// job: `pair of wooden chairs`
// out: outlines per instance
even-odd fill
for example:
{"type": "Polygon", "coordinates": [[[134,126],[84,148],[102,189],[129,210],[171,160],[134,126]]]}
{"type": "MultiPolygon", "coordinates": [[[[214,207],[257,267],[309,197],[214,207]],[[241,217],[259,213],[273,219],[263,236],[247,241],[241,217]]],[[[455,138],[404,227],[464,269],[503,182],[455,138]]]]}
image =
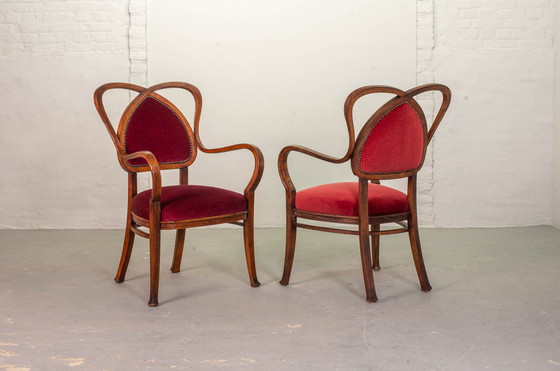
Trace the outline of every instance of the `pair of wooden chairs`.
{"type": "MultiPolygon", "coordinates": [[[[118,284],[124,281],[132,250],[135,234],[150,240],[150,306],[157,306],[160,264],[160,230],[177,230],[171,272],[180,272],[186,228],[226,223],[231,223],[242,226],[247,267],[251,286],[258,287],[254,251],[254,194],[263,174],[264,164],[262,152],[255,145],[239,144],[213,149],[206,148],[201,142],[199,131],[202,103],[201,93],[194,85],[181,82],[168,82],[146,88],[128,83],[109,83],[101,86],[94,92],[94,102],[115,146],[119,163],[128,174],[128,202],[126,227],[123,248],[115,280],[118,284]],[[242,149],[250,151],[255,159],[252,176],[242,194],[221,188],[199,185],[190,185],[188,181],[188,167],[195,161],[198,150],[207,153],[222,153],[242,149]],[[103,93],[113,89],[125,89],[138,93],[123,112],[116,133],[103,105],[103,93]],[[176,106],[157,92],[169,88],[187,90],[194,98],[194,129],[176,106]],[[179,169],[179,185],[162,186],[160,170],[179,169]],[[137,172],[151,172],[152,189],[137,193],[137,172]],[[140,227],[148,228],[149,232],[143,231],[140,227]]],[[[367,301],[377,301],[372,270],[379,270],[379,235],[408,232],[413,256],[422,291],[431,290],[424,264],[419,240],[416,201],[417,173],[423,165],[426,149],[449,105],[451,96],[450,90],[442,84],[428,84],[405,91],[386,86],[368,86],[357,89],[348,96],[344,106],[344,112],[349,138],[348,150],[342,158],[334,158],[300,146],[287,146],[279,153],[278,166],[281,179],[286,191],[287,222],[286,229],[286,251],[282,285],[288,285],[293,262],[297,227],[329,232],[358,235],[367,301]],[[335,164],[350,161],[352,170],[359,181],[320,185],[297,192],[288,173],[287,159],[290,152],[297,152],[335,164]],[[355,138],[352,108],[359,98],[374,93],[389,93],[395,96],[374,112],[355,138]],[[428,128],[425,116],[414,96],[431,91],[439,91],[443,96],[442,103],[432,125],[428,128]],[[408,177],[408,189],[406,194],[395,189],[380,185],[380,180],[408,177]],[[356,230],[339,229],[300,223],[299,219],[358,225],[356,230]],[[380,224],[397,223],[399,228],[381,231],[380,224]]]]}

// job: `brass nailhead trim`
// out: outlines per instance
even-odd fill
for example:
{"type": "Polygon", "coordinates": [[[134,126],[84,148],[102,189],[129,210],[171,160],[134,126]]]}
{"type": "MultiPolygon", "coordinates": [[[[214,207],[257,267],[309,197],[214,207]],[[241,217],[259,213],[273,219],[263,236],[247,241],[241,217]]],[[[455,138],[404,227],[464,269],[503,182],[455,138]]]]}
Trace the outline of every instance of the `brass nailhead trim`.
{"type": "MultiPolygon", "coordinates": [[[[158,162],[158,164],[177,164],[187,162],[191,159],[193,153],[192,148],[192,140],[188,134],[188,130],[186,125],[183,121],[174,110],[165,103],[158,99],[150,95],[145,96],[136,106],[126,122],[124,134],[124,147],[126,152],[128,153],[126,146],[126,142],[127,130],[130,120],[134,114],[137,108],[148,98],[155,100],[170,110],[177,118],[181,123],[186,131],[189,138],[189,155],[186,159],[181,161],[165,162],[158,162]]],[[[136,167],[147,166],[146,164],[141,164],[133,165],[127,160],[128,165],[132,167],[136,167]]]]}
{"type": "MultiPolygon", "coordinates": [[[[365,143],[369,137],[369,136],[373,130],[379,123],[382,120],[391,113],[391,112],[405,103],[415,111],[419,117],[418,111],[406,101],[404,101],[399,104],[388,111],[379,118],[369,130],[359,152],[358,165],[359,168],[362,173],[372,175],[385,175],[397,173],[397,172],[366,172],[362,170],[361,165],[362,154],[365,143]]],[[[412,171],[418,169],[416,168],[407,170],[398,171],[398,173],[403,172],[407,172],[412,171]]]]}

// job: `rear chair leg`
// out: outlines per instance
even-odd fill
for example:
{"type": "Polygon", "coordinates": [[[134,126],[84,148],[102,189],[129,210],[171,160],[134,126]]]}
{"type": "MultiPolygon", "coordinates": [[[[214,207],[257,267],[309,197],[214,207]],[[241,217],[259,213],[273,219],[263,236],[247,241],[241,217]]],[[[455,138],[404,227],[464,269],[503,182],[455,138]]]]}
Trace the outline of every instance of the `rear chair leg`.
{"type": "Polygon", "coordinates": [[[175,246],[172,264],[171,267],[171,272],[176,273],[180,272],[181,263],[183,252],[186,230],[184,229],[178,229],[176,232],[175,246]]]}
{"type": "MultiPolygon", "coordinates": [[[[373,234],[371,237],[372,251],[372,261],[373,269],[376,271],[380,270],[379,248],[380,246],[380,236],[378,235],[373,234]]],[[[381,226],[377,225],[372,225],[371,228],[372,232],[379,232],[381,226]]]]}
{"type": "Polygon", "coordinates": [[[127,218],[127,222],[125,230],[125,234],[122,252],[120,261],[116,275],[114,279],[116,283],[121,283],[124,281],[130,259],[132,251],[135,234],[132,232],[131,227],[132,219],[130,211],[127,218]]]}

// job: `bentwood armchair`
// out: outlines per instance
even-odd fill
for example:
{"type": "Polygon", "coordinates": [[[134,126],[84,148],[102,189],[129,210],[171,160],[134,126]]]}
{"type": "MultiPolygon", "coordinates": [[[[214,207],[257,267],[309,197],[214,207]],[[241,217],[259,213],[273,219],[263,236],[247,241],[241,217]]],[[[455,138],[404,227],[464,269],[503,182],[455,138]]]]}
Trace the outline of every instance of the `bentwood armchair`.
{"type": "Polygon", "coordinates": [[[199,89],[190,84],[182,82],[168,82],[146,88],[128,83],[109,83],[101,86],[94,93],[95,106],[115,146],[119,163],[128,174],[128,202],[126,228],[122,253],[115,280],[118,284],[124,281],[132,250],[135,234],[149,239],[150,259],[150,289],[149,306],[157,306],[160,264],[160,230],[177,230],[171,271],[175,273],[180,271],[186,228],[228,223],[242,226],[247,267],[251,286],[256,287],[260,285],[256,272],[254,252],[254,192],[262,177],[264,162],[262,152],[254,145],[240,144],[212,149],[204,147],[199,136],[199,124],[202,106],[202,97],[199,89]],[[222,153],[242,149],[250,151],[254,159],[254,168],[252,176],[242,194],[225,189],[202,185],[190,185],[188,181],[188,168],[196,160],[197,150],[207,153],[222,153]],[[110,89],[126,89],[137,94],[123,112],[116,133],[103,105],[103,94],[110,89]],[[194,130],[181,111],[171,102],[156,92],[168,88],[187,90],[194,97],[194,130]],[[179,169],[179,185],[162,186],[161,170],[179,169]],[[152,189],[137,193],[137,172],[151,172],[152,189]],[[140,227],[148,228],[149,233],[142,231],[140,227]]]}
{"type": "Polygon", "coordinates": [[[280,152],[278,162],[279,173],[286,192],[286,248],[284,270],[280,284],[288,286],[294,257],[297,227],[327,232],[358,235],[362,269],[367,301],[377,302],[373,271],[379,269],[379,236],[397,233],[408,232],[414,261],[422,292],[431,290],[423,259],[418,230],[416,197],[417,175],[423,164],[427,147],[450,104],[451,92],[446,86],[439,84],[428,84],[405,91],[387,86],[365,86],[354,91],[345,99],[344,112],[349,138],[348,150],[342,158],[332,157],[301,146],[287,146],[280,152]],[[287,161],[290,152],[298,152],[336,165],[350,160],[352,172],[357,176],[357,182],[343,182],[320,185],[299,191],[296,190],[289,174],[287,161]],[[363,126],[356,139],[353,120],[353,106],[360,97],[376,93],[388,93],[396,95],[374,112],[363,126]],[[431,126],[427,127],[425,115],[415,98],[419,94],[438,90],[443,96],[441,106],[431,126]],[[407,194],[380,184],[380,180],[408,178],[407,194]],[[357,225],[357,230],[326,227],[321,225],[301,223],[299,219],[357,225]],[[380,224],[391,223],[399,226],[381,230],[380,224]],[[371,251],[369,237],[371,236],[371,251]]]}

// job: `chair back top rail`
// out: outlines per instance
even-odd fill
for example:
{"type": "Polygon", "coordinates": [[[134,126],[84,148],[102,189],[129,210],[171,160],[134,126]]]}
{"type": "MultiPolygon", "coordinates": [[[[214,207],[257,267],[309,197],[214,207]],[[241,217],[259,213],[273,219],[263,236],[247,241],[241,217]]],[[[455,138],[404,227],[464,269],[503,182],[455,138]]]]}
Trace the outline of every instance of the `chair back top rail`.
{"type": "Polygon", "coordinates": [[[450,89],[444,85],[432,83],[415,87],[404,92],[398,89],[384,86],[370,86],[360,88],[351,93],[348,100],[354,102],[359,98],[369,94],[381,92],[394,93],[396,96],[388,101],[370,116],[362,128],[356,139],[352,154],[351,166],[355,175],[372,180],[392,179],[407,177],[417,173],[423,165],[427,148],[449,106],[451,97],[450,89]],[[442,95],[442,102],[433,123],[428,127],[423,110],[415,99],[417,95],[438,90],[442,95]],[[369,159],[363,157],[369,155],[369,159]]]}
{"type": "Polygon", "coordinates": [[[120,165],[126,172],[145,172],[151,169],[144,159],[140,158],[125,160],[125,156],[140,150],[147,150],[155,154],[161,170],[187,167],[195,161],[197,148],[203,147],[198,134],[202,105],[202,97],[200,91],[194,85],[182,82],[168,82],[159,84],[146,88],[128,83],[116,82],[102,85],[94,92],[94,102],[97,110],[116,148],[120,165]],[[103,102],[104,93],[113,89],[124,89],[139,93],[125,108],[116,131],[107,114],[103,102]],[[194,124],[194,130],[181,111],[171,102],[155,91],[170,88],[184,89],[191,93],[195,101],[194,124]],[[166,130],[154,130],[150,132],[150,125],[154,126],[154,121],[158,125],[167,125],[166,130]],[[168,145],[162,142],[172,140],[174,145],[168,145]],[[173,149],[174,152],[169,153],[169,149],[173,149]]]}

